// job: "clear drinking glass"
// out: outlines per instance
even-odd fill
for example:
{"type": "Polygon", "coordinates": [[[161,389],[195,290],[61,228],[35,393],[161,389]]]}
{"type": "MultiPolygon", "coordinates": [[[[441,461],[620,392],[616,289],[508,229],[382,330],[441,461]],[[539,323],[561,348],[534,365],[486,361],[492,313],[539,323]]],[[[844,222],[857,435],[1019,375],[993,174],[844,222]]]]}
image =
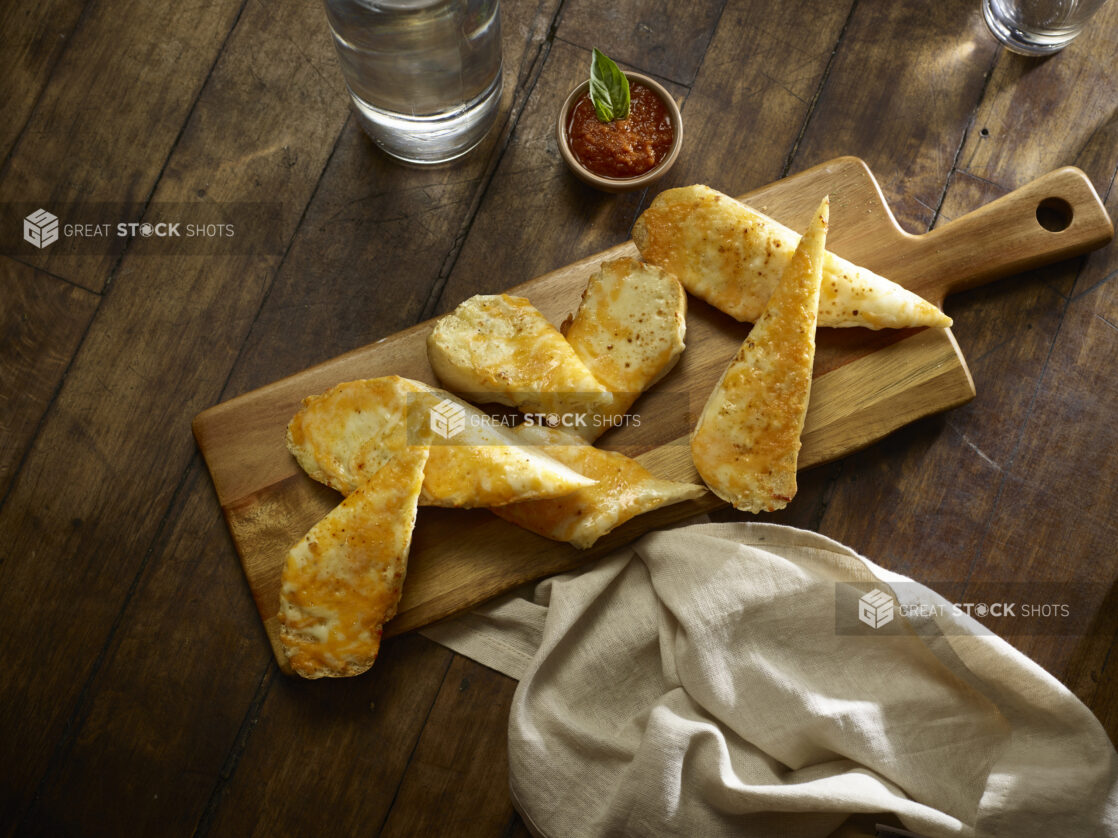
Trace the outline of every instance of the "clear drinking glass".
{"type": "Polygon", "coordinates": [[[1079,35],[1090,18],[1106,0],[982,0],[982,10],[987,25],[991,31],[1009,50],[1026,55],[1039,56],[1052,54],[1062,49],[1079,35]]]}
{"type": "Polygon", "coordinates": [[[496,119],[501,95],[502,63],[499,0],[324,0],[341,67],[360,124],[378,146],[394,157],[416,164],[443,163],[465,154],[483,139],[496,119]]]}

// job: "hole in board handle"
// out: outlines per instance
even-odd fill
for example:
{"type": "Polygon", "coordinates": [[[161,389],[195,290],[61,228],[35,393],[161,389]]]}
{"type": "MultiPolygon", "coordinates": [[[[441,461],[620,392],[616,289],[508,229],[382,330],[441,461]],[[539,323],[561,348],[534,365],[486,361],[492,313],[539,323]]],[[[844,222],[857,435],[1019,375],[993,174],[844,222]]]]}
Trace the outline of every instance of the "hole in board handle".
{"type": "Polygon", "coordinates": [[[1062,198],[1053,197],[1042,200],[1038,205],[1036,211],[1036,219],[1044,229],[1053,232],[1061,232],[1071,225],[1074,215],[1071,205],[1062,198]]]}

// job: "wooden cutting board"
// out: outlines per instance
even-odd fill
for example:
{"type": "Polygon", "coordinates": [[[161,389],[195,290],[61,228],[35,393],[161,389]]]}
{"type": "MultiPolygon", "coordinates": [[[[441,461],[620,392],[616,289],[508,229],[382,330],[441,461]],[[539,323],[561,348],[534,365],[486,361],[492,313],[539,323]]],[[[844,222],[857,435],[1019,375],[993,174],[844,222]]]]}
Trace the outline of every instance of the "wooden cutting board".
{"type": "MultiPolygon", "coordinates": [[[[940,306],[947,294],[1099,247],[1113,236],[1113,226],[1084,173],[1071,167],[1057,170],[974,212],[923,235],[910,235],[898,227],[872,174],[861,160],[846,156],[743,195],[749,205],[801,231],[825,193],[830,195],[829,250],[888,277],[940,306]]],[[[193,426],[263,622],[282,666],[277,617],[281,569],[287,549],[340,500],[339,495],[304,476],[284,446],[286,425],[304,398],[347,380],[395,374],[437,384],[426,358],[427,322],[206,410],[197,416],[193,426]]],[[[950,330],[871,331],[863,329],[820,329],[815,374],[799,465],[805,468],[838,458],[868,445],[908,422],[965,403],[976,394],[970,374],[950,330]]],[[[386,635],[399,634],[457,613],[521,583],[576,567],[646,532],[725,505],[709,492],[705,497],[638,516],[584,551],[531,534],[484,511],[420,508],[399,615],[386,626],[386,635]]],[[[701,483],[691,461],[687,435],[716,381],[748,332],[749,327],[690,297],[685,351],[676,367],[632,408],[641,424],[611,430],[597,444],[635,456],[656,475],[677,480],[701,483]]],[[[556,325],[575,310],[589,276],[603,259],[637,254],[630,241],[508,290],[531,301],[556,325]]]]}

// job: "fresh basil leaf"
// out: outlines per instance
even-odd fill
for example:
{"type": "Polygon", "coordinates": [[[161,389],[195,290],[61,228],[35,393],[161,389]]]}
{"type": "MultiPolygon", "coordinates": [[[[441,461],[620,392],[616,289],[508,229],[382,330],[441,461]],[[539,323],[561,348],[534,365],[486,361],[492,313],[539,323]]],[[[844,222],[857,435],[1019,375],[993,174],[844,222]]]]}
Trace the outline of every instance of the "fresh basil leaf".
{"type": "Polygon", "coordinates": [[[629,116],[630,94],[628,79],[615,63],[596,48],[593,48],[589,89],[591,99],[599,121],[607,123],[616,119],[624,119],[629,116]]]}

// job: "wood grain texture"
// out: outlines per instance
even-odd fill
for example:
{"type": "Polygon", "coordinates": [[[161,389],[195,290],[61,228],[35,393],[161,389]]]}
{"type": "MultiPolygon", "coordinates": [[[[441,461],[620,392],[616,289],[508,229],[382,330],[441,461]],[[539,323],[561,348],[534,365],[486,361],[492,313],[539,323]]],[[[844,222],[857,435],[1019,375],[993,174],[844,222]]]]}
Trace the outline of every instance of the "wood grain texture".
{"type": "Polygon", "coordinates": [[[1118,26],[1118,8],[1105,3],[1074,47],[1061,53],[1056,61],[1034,61],[1005,51],[998,54],[987,88],[959,156],[960,170],[1011,190],[1039,173],[1065,165],[1076,165],[1083,169],[1099,191],[1106,194],[1114,177],[1113,145],[1118,134],[1118,117],[1114,105],[1114,92],[1118,85],[1112,40],[1102,34],[1118,26]],[[1043,119],[1034,118],[1039,112],[1045,115],[1043,119]]]}
{"type": "MultiPolygon", "coordinates": [[[[341,335],[390,333],[416,318],[417,311],[383,305],[386,296],[404,295],[426,271],[436,273],[471,211],[470,189],[479,189],[499,134],[469,163],[475,176],[464,181],[462,167],[432,170],[421,184],[415,172],[390,164],[351,123],[326,161],[348,111],[320,7],[289,5],[282,16],[257,3],[242,16],[157,188],[171,200],[185,199],[200,191],[216,202],[253,192],[283,194],[287,225],[302,224],[274,281],[261,266],[246,274],[243,261],[201,260],[196,267],[213,271],[213,288],[271,281],[264,306],[261,295],[225,298],[219,315],[245,349],[217,348],[212,361],[225,364],[208,383],[224,383],[226,394],[318,360],[341,335]],[[365,279],[360,302],[353,299],[354,277],[347,265],[366,262],[383,266],[383,276],[365,279]],[[246,131],[222,130],[230,144],[222,150],[206,137],[229,118],[248,121],[246,131]],[[293,30],[318,33],[298,62],[288,60],[293,30]],[[319,197],[299,220],[298,200],[320,179],[319,197]],[[291,341],[289,325],[294,311],[305,334],[318,335],[318,341],[291,341]],[[414,211],[403,213],[398,194],[410,185],[414,211]],[[260,94],[271,88],[288,91],[286,98],[260,94]],[[335,307],[316,304],[325,296],[335,307]],[[395,198],[376,202],[377,193],[395,198]],[[292,109],[306,121],[291,120],[292,109]]],[[[123,619],[73,723],[76,729],[23,824],[46,823],[50,812],[62,812],[57,825],[113,833],[192,832],[198,824],[216,818],[215,777],[238,750],[247,707],[269,695],[267,672],[271,658],[209,482],[193,463],[155,540],[123,619]],[[121,784],[111,799],[83,782],[94,754],[121,784]],[[143,731],[154,744],[138,753],[130,748],[131,731],[143,731]],[[169,657],[149,640],[156,634],[181,652],[169,657]],[[188,645],[181,636],[200,624],[211,629],[188,645]],[[222,590],[222,597],[200,595],[198,586],[222,590]],[[224,662],[219,672],[209,671],[215,661],[224,662]]],[[[541,23],[529,19],[510,26],[510,35],[524,33],[524,43],[510,42],[504,55],[514,71],[523,52],[537,47],[541,23]]],[[[377,718],[418,734],[424,718],[392,711],[389,703],[377,718]]],[[[123,275],[139,264],[159,264],[158,257],[131,255],[122,266],[123,275]]],[[[191,331],[200,336],[210,331],[199,322],[191,331]]],[[[178,273],[180,266],[164,259],[165,268],[178,273]]],[[[509,78],[510,108],[516,79],[509,78]]],[[[284,694],[272,700],[299,701],[284,694]]]]}
{"type": "MultiPolygon", "coordinates": [[[[0,336],[0,371],[19,370],[9,427],[37,427],[18,458],[0,514],[0,628],[5,634],[5,671],[0,674],[0,751],[0,835],[376,834],[418,825],[468,838],[527,836],[525,825],[509,813],[508,778],[480,764],[503,753],[511,680],[487,672],[475,693],[457,691],[476,666],[411,633],[389,639],[370,677],[315,687],[279,677],[210,480],[188,437],[192,413],[394,332],[480,291],[501,290],[621,242],[651,193],[606,197],[582,188],[561,168],[554,149],[552,104],[585,72],[584,54],[602,43],[625,65],[668,81],[684,109],[687,143],[665,186],[704,181],[735,195],[842,154],[869,160],[903,229],[923,234],[1069,163],[1083,170],[1114,216],[1118,209],[1118,85],[1113,58],[1118,6],[1106,3],[1087,32],[1060,54],[1039,62],[1005,53],[985,32],[974,0],[908,4],[706,0],[683,7],[656,0],[503,0],[506,87],[500,124],[477,157],[437,173],[398,169],[381,158],[351,122],[320,6],[263,2],[152,8],[127,0],[9,4],[0,12],[1,202],[62,197],[123,202],[264,200],[281,204],[279,261],[170,259],[132,248],[117,270],[48,258],[53,283],[2,295],[0,322],[17,321],[15,345],[0,336]],[[84,317],[88,326],[73,361],[61,362],[84,317]],[[58,278],[107,291],[102,300],[75,286],[70,300],[58,278]]],[[[1062,578],[1077,588],[1088,630],[1049,639],[1021,630],[1013,639],[1079,695],[1118,740],[1113,483],[1098,471],[1099,452],[1113,451],[1113,387],[1102,371],[1110,364],[1115,245],[954,295],[946,303],[979,394],[967,406],[909,424],[862,452],[802,473],[796,504],[768,519],[832,534],[878,561],[934,584],[1062,578]]]]}
{"type": "MultiPolygon", "coordinates": [[[[65,815],[104,829],[130,815],[140,822],[156,821],[177,798],[145,796],[143,778],[179,769],[158,750],[118,758],[120,788],[130,790],[128,805],[106,805],[106,796],[80,782],[85,774],[61,776],[55,795],[46,790],[65,759],[88,765],[108,742],[130,751],[128,735],[115,737],[102,722],[146,714],[151,679],[173,678],[185,665],[152,649],[144,620],[158,619],[157,602],[172,600],[190,588],[180,579],[142,602],[131,597],[181,486],[194,455],[187,417],[218,397],[280,256],[271,253],[183,259],[135,251],[124,257],[0,513],[3,577],[0,604],[13,609],[31,597],[41,602],[39,621],[9,628],[11,670],[0,677],[0,750],[29,756],[9,768],[3,792],[23,802],[0,806],[5,818],[26,824],[45,819],[51,808],[29,809],[33,789],[44,787],[40,799],[68,801],[65,815]],[[153,652],[140,668],[128,654],[129,641],[153,652]],[[32,707],[35,724],[14,723],[32,707]],[[128,694],[135,703],[123,708],[119,695],[128,694]],[[94,727],[80,725],[88,712],[94,727]],[[35,670],[35,679],[14,675],[35,670]]],[[[318,9],[285,5],[283,13],[256,3],[241,18],[187,123],[154,196],[176,200],[208,189],[216,200],[268,201],[280,190],[286,195],[279,236],[291,237],[346,113],[344,101],[333,115],[319,104],[318,70],[312,61],[290,61],[289,31],[321,25],[318,9]],[[302,163],[292,167],[275,140],[281,139],[302,163]],[[211,163],[216,157],[228,161],[216,180],[211,163]],[[244,113],[254,116],[251,130],[238,129],[244,113]]],[[[110,182],[115,164],[123,183],[131,176],[133,162],[108,155],[97,177],[110,182]]],[[[194,786],[185,806],[204,807],[207,789],[194,786]]],[[[182,601],[184,620],[192,619],[189,599],[182,601]]],[[[193,743],[179,741],[179,756],[193,743]]],[[[222,746],[210,768],[221,765],[222,746]]],[[[199,703],[195,718],[208,719],[199,703]]]]}
{"type": "Polygon", "coordinates": [[[409,170],[396,165],[379,153],[352,117],[348,120],[322,179],[324,188],[310,206],[269,295],[254,320],[242,361],[234,372],[226,393],[233,395],[261,386],[276,376],[292,374],[353,348],[345,343],[349,335],[360,334],[372,341],[415,323],[427,300],[434,280],[454,247],[459,230],[469,217],[471,205],[483,184],[484,156],[468,162],[460,169],[409,170]],[[291,340],[290,330],[295,323],[311,340],[291,340]]]}
{"type": "Polygon", "coordinates": [[[795,152],[794,167],[802,168],[856,148],[874,172],[893,171],[894,178],[885,186],[886,197],[903,229],[922,234],[931,226],[960,142],[965,136],[986,75],[1000,48],[985,29],[979,5],[965,0],[920,0],[903,4],[855,4],[845,26],[843,41],[835,53],[820,95],[795,152]],[[903,51],[896,48],[898,42],[907,45],[903,51]]]}
{"type": "MultiPolygon", "coordinates": [[[[1070,298],[1039,380],[1035,399],[1022,426],[1016,448],[1004,462],[999,476],[998,499],[991,516],[991,536],[982,548],[987,577],[994,579],[1028,578],[1039,582],[1060,582],[1074,592],[1074,606],[1081,614],[1102,613],[1118,566],[1118,519],[1115,515],[1112,481],[1086,479],[1085,469],[1100,475],[1113,474],[1118,464],[1118,433],[1109,419],[1118,408],[1118,394],[1109,375],[1082,362],[1088,357],[1112,357],[1118,349],[1118,284],[1108,280],[1070,298]],[[1024,527],[1013,525],[1038,507],[1054,510],[1056,517],[1024,527]],[[1068,550],[1067,537],[1057,521],[1073,517],[1077,523],[1074,550],[1068,550]],[[1079,454],[1083,426],[1098,428],[1091,442],[1089,459],[1079,454]],[[1080,562],[1081,555],[1097,557],[1093,562],[1080,562]]],[[[1066,638],[1033,635],[1017,642],[1030,655],[1060,673],[1071,655],[1069,644],[1094,642],[1092,637],[1066,638]]],[[[1118,265],[1110,261],[1111,273],[1118,265]]]]}
{"type": "MultiPolygon", "coordinates": [[[[208,410],[195,420],[195,433],[213,477],[248,580],[281,664],[287,665],[275,642],[279,576],[286,550],[338,501],[301,474],[281,444],[286,424],[305,396],[318,393],[341,381],[391,374],[437,383],[426,362],[425,338],[431,324],[424,324],[208,410]]],[[[949,331],[929,330],[906,336],[891,333],[869,336],[867,344],[851,346],[843,330],[828,330],[819,335],[821,372],[814,386],[799,463],[804,468],[841,457],[874,442],[907,422],[964,403],[974,394],[971,381],[949,331]]],[[[918,285],[933,300],[972,274],[986,276],[999,265],[997,258],[952,261],[956,253],[983,254],[992,224],[1000,234],[1016,228],[1023,211],[1035,228],[1029,243],[1045,232],[1033,218],[1034,190],[1030,187],[944,229],[933,247],[897,228],[874,180],[860,160],[845,157],[749,194],[748,203],[794,227],[803,224],[817,195],[830,193],[834,210],[831,243],[835,252],[888,274],[903,285],[918,285]]],[[[445,617],[521,583],[583,564],[644,532],[723,505],[713,495],[639,516],[584,552],[526,533],[481,511],[423,510],[418,520],[403,599],[385,634],[396,634],[445,617]]],[[[634,452],[655,475],[698,483],[686,441],[694,417],[748,330],[706,306],[693,304],[688,317],[688,348],[678,366],[636,408],[650,421],[612,433],[603,446],[634,452]]],[[[1073,238],[1081,249],[1098,245],[1112,234],[1109,221],[1090,189],[1082,196],[1083,177],[1065,171],[1043,185],[1042,194],[1067,194],[1088,233],[1069,227],[1066,240],[1042,236],[1032,249],[1003,234],[995,237],[1043,262],[1045,249],[1063,253],[1063,242],[1073,238]]],[[[599,254],[516,288],[556,324],[575,309],[587,277],[604,256],[599,254]]],[[[606,252],[609,257],[632,247],[623,244],[606,252]]]]}
{"type": "MultiPolygon", "coordinates": [[[[1112,515],[1099,517],[1099,509],[1113,504],[1111,481],[1096,483],[1086,476],[1105,469],[1113,431],[1101,417],[1114,409],[1114,387],[1089,378],[1095,353],[1113,351],[1104,300],[1115,270],[1112,248],[1028,272],[950,298],[946,307],[976,382],[977,399],[946,417],[925,421],[850,459],[833,485],[820,529],[890,567],[927,582],[976,597],[1009,580],[1061,580],[1076,589],[1071,598],[1084,615],[1100,615],[1085,633],[1059,636],[1032,633],[1027,620],[1000,627],[1014,643],[1070,685],[1090,705],[1097,700],[1110,737],[1118,735],[1110,700],[1097,685],[1112,677],[1113,630],[1104,617],[1117,570],[1112,515]],[[897,510],[887,530],[858,518],[857,510],[867,505],[897,510]]],[[[984,96],[963,136],[957,169],[947,178],[936,229],[1059,165],[1079,164],[1114,214],[1115,126],[1112,109],[1100,103],[1118,90],[1109,43],[1084,39],[1052,61],[1030,61],[1006,52],[998,52],[984,96]],[[1028,119],[1021,111],[1052,113],[1053,121],[1028,119]],[[1059,117],[1076,113],[1070,124],[1059,117]]]]}
{"type": "Polygon", "coordinates": [[[594,254],[625,239],[639,209],[640,194],[605,195],[581,183],[564,167],[555,138],[555,115],[571,89],[585,74],[589,48],[579,48],[558,40],[552,44],[529,101],[515,129],[515,141],[500,160],[462,248],[424,316],[448,311],[473,293],[495,293],[520,284],[557,267],[594,254]]]}
{"type": "MultiPolygon", "coordinates": [[[[851,3],[803,4],[779,9],[764,0],[726,3],[694,81],[682,106],[686,121],[686,145],[674,168],[657,187],[663,188],[698,183],[717,185],[728,194],[739,194],[788,174],[804,127],[812,113],[850,14],[851,3]],[[792,27],[786,25],[792,15],[811,22],[810,26],[792,27]]],[[[765,519],[814,529],[825,505],[828,487],[834,478],[831,467],[802,472],[796,504],[765,519]]],[[[828,359],[817,354],[816,371],[828,369],[828,359]]],[[[736,518],[737,512],[714,511],[715,518],[736,518]]],[[[655,188],[643,198],[643,206],[654,196],[655,188]]]]}
{"type": "MultiPolygon", "coordinates": [[[[453,167],[403,168],[377,150],[351,117],[342,134],[272,290],[256,318],[244,350],[244,359],[234,371],[225,398],[259,387],[280,376],[292,374],[353,348],[351,335],[360,334],[363,342],[382,338],[417,322],[440,284],[459,258],[459,247],[490,181],[494,164],[527,97],[517,83],[517,73],[531,73],[553,13],[547,4],[507,3],[502,6],[504,81],[498,124],[478,148],[453,167]],[[294,321],[312,339],[292,341],[289,329],[294,321]]],[[[342,94],[340,83],[330,91],[342,94]]],[[[327,77],[338,75],[333,67],[327,77]]]]}
{"type": "Polygon", "coordinates": [[[447,673],[403,778],[398,793],[380,834],[401,838],[444,833],[498,835],[514,815],[507,789],[508,765],[507,743],[489,731],[506,727],[516,682],[462,656],[456,656],[447,673]],[[460,723],[463,718],[477,719],[478,724],[464,731],[460,723]]]}
{"type": "MultiPolygon", "coordinates": [[[[33,201],[47,206],[68,202],[109,202],[138,207],[147,201],[183,125],[242,6],[243,0],[184,6],[166,6],[121,0],[111,3],[91,3],[54,70],[51,80],[0,176],[0,202],[33,201]]],[[[30,263],[98,292],[104,288],[117,257],[115,252],[100,257],[61,255],[49,249],[28,257],[30,263]]],[[[136,216],[121,221],[140,221],[136,216]]]]}
{"type": "Polygon", "coordinates": [[[0,451],[0,499],[7,494],[20,463],[100,301],[99,297],[8,258],[0,258],[0,286],[3,290],[4,304],[0,311],[0,436],[4,441],[0,451]]]}
{"type": "Polygon", "coordinates": [[[711,32],[723,11],[724,2],[707,0],[690,3],[684,8],[668,0],[629,4],[624,3],[602,4],[586,0],[570,0],[563,4],[557,32],[559,38],[582,47],[584,62],[580,77],[588,76],[590,48],[597,47],[620,64],[636,68],[654,69],[657,76],[676,83],[690,84],[707,49],[711,32]]]}
{"type": "MultiPolygon", "coordinates": [[[[974,375],[981,381],[980,396],[965,409],[966,441],[998,464],[1007,461],[1019,440],[1019,430],[1035,394],[1036,382],[1049,353],[1052,340],[1060,326],[1063,309],[1074,282],[1076,265],[1060,264],[1017,275],[958,295],[948,305],[948,311],[957,321],[954,330],[974,375]],[[1032,387],[1010,386],[1009,382],[1030,382],[1032,387]]],[[[956,173],[944,203],[944,220],[1003,195],[1003,188],[964,173],[956,173]]]]}
{"type": "Polygon", "coordinates": [[[5,54],[4,73],[0,74],[0,102],[4,103],[4,120],[0,121],[0,160],[5,159],[26,123],[36,102],[46,86],[56,63],[69,42],[73,30],[85,5],[84,0],[49,0],[43,3],[27,4],[9,3],[0,8],[0,53],[5,54]]]}
{"type": "Polygon", "coordinates": [[[207,819],[199,826],[202,832],[216,835],[261,836],[318,834],[324,821],[341,836],[379,831],[390,809],[401,777],[412,754],[451,661],[452,653],[415,634],[383,644],[376,677],[312,682],[276,676],[251,721],[253,731],[236,757],[236,771],[217,791],[207,819]]]}
{"type": "Polygon", "coordinates": [[[86,695],[72,717],[73,736],[51,766],[37,798],[17,829],[23,834],[191,835],[200,821],[252,705],[274,665],[252,603],[244,598],[239,568],[228,562],[229,538],[203,467],[197,463],[180,494],[184,499],[175,521],[154,542],[151,557],[125,610],[120,629],[112,637],[86,695]]]}
{"type": "MultiPolygon", "coordinates": [[[[704,182],[728,194],[738,195],[810,165],[799,161],[790,169],[804,123],[809,119],[841,38],[852,2],[840,2],[785,5],[779,10],[766,0],[727,3],[723,9],[709,46],[683,106],[685,121],[685,146],[675,166],[659,186],[663,188],[704,182]],[[788,26],[789,19],[810,20],[810,25],[788,26]]],[[[852,153],[850,145],[816,161],[852,153]]]]}

